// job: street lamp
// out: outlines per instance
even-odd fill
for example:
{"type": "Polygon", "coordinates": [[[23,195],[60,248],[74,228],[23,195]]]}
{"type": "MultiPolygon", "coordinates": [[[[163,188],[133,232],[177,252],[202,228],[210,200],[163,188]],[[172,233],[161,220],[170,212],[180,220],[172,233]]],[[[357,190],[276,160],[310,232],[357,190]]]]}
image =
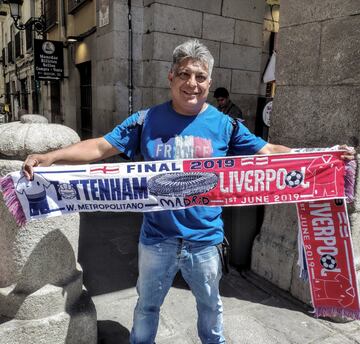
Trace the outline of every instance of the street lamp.
{"type": "Polygon", "coordinates": [[[22,7],[23,0],[3,0],[3,4],[8,4],[10,9],[10,14],[14,22],[15,27],[19,30],[25,30],[29,28],[33,29],[38,33],[42,35],[45,29],[45,21],[43,16],[37,17],[32,17],[24,24],[20,22],[21,16],[20,11],[21,5],[22,7]]]}

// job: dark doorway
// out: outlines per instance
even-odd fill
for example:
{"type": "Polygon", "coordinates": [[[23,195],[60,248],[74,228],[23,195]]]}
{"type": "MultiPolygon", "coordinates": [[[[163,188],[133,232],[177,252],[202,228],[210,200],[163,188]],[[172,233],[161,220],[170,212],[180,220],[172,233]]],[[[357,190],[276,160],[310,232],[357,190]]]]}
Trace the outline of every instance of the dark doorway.
{"type": "Polygon", "coordinates": [[[51,122],[53,123],[57,123],[62,124],[62,118],[60,110],[60,82],[58,81],[51,81],[51,122]]]}
{"type": "Polygon", "coordinates": [[[80,124],[80,133],[81,139],[87,139],[92,137],[92,98],[91,75],[91,62],[85,62],[77,65],[80,75],[80,113],[81,117],[80,124]]]}

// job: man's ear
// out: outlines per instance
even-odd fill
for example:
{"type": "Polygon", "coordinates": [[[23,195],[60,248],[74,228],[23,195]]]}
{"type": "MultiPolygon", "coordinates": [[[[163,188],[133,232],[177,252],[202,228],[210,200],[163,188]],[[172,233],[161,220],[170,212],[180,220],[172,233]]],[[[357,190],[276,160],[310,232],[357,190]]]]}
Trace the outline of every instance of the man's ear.
{"type": "Polygon", "coordinates": [[[209,84],[209,88],[212,84],[212,79],[210,77],[209,84]]]}
{"type": "Polygon", "coordinates": [[[174,75],[173,71],[169,71],[168,75],[168,79],[171,83],[173,81],[174,75]]]}

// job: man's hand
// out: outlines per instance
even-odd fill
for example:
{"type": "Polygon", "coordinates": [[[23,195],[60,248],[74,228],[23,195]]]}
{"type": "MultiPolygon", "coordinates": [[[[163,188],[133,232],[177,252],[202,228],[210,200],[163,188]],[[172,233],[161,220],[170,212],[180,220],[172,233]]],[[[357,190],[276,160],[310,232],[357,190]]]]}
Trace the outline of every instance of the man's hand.
{"type": "Polygon", "coordinates": [[[111,145],[111,144],[102,137],[78,142],[66,147],[43,154],[32,154],[27,157],[23,165],[22,169],[26,178],[29,180],[33,178],[33,168],[39,166],[45,167],[54,164],[65,164],[69,165],[90,163],[105,159],[114,155],[119,154],[119,150],[111,145]]]}
{"type": "Polygon", "coordinates": [[[26,178],[29,180],[33,179],[33,168],[39,166],[50,166],[53,162],[50,157],[49,154],[30,154],[23,163],[22,170],[26,178]]]}
{"type": "Polygon", "coordinates": [[[355,160],[356,156],[356,150],[352,147],[350,147],[346,145],[340,145],[339,148],[340,150],[344,150],[344,152],[341,156],[342,159],[345,160],[355,160]]]}

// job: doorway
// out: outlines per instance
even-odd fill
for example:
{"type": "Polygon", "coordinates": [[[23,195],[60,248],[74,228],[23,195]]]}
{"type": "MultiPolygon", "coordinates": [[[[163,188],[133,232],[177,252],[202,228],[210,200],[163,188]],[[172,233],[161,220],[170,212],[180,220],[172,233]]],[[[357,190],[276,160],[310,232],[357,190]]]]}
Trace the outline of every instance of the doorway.
{"type": "Polygon", "coordinates": [[[79,132],[82,140],[92,138],[92,97],[91,74],[91,61],[79,64],[77,66],[80,76],[80,128],[79,132]]]}
{"type": "Polygon", "coordinates": [[[53,123],[62,124],[62,120],[60,102],[60,81],[56,80],[57,81],[51,81],[51,122],[53,123]]]}

